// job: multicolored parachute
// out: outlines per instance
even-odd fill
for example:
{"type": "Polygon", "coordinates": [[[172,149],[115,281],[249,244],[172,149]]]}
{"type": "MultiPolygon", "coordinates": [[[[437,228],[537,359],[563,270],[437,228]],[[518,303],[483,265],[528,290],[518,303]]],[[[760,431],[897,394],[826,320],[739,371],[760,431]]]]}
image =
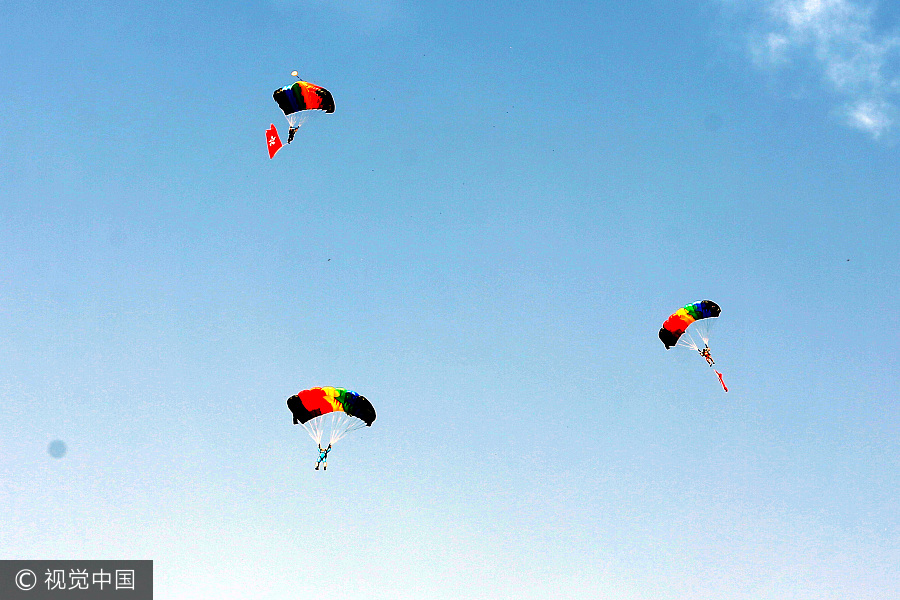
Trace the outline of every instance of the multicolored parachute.
{"type": "MultiPolygon", "coordinates": [[[[715,318],[720,315],[721,309],[715,302],[708,300],[702,300],[684,306],[668,317],[659,331],[659,337],[668,349],[676,345],[682,345],[696,350],[700,347],[689,335],[682,339],[683,334],[687,333],[688,327],[704,319],[715,318]]],[[[691,330],[697,332],[705,346],[708,342],[708,335],[709,323],[703,323],[702,327],[699,323],[691,330]]]]}
{"type": "Polygon", "coordinates": [[[293,415],[293,424],[302,424],[315,442],[321,446],[323,433],[329,432],[329,444],[333,444],[349,432],[367,426],[371,426],[376,417],[375,411],[368,399],[355,392],[341,388],[327,387],[317,387],[301,391],[287,400],[287,405],[293,415]]]}
{"type": "Polygon", "coordinates": [[[291,128],[299,127],[305,120],[311,110],[321,110],[332,114],[335,110],[333,97],[327,89],[304,81],[297,81],[291,84],[276,90],[273,94],[274,99],[284,114],[291,128]]]}

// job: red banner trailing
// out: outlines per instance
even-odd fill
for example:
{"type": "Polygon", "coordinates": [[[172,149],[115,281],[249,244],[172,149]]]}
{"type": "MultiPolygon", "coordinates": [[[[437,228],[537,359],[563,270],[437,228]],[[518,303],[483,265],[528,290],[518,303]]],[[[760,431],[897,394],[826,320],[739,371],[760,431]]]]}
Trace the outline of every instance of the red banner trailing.
{"type": "Polygon", "coordinates": [[[720,382],[725,392],[728,392],[728,389],[724,383],[723,379],[723,375],[719,372],[715,371],[718,376],[720,382]]]}

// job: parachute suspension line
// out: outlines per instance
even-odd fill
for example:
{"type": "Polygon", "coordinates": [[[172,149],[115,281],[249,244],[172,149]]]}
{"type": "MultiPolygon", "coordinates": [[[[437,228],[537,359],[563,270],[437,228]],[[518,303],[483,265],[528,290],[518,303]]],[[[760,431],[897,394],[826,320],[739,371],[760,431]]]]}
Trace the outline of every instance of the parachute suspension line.
{"type": "Polygon", "coordinates": [[[699,351],[700,349],[698,345],[693,338],[690,331],[688,330],[680,337],[676,345],[699,351]]]}
{"type": "Polygon", "coordinates": [[[327,432],[328,436],[328,444],[333,444],[340,440],[348,433],[364,427],[366,423],[343,412],[335,411],[312,419],[302,425],[312,439],[317,445],[321,446],[324,434],[327,432]]]}
{"type": "Polygon", "coordinates": [[[337,434],[336,441],[342,438],[350,429],[353,424],[350,417],[349,417],[344,413],[340,413],[341,419],[341,423],[336,433],[337,434]]]}
{"type": "Polygon", "coordinates": [[[716,318],[709,318],[694,323],[693,328],[696,328],[696,331],[703,341],[705,345],[708,345],[709,338],[713,327],[717,320],[716,318]]]}
{"type": "Polygon", "coordinates": [[[337,441],[344,437],[349,430],[351,425],[350,419],[343,413],[341,413],[341,421],[340,425],[336,431],[336,441],[337,441]]]}
{"type": "Polygon", "coordinates": [[[703,347],[707,347],[710,336],[710,332],[715,319],[705,319],[696,321],[683,333],[676,344],[677,346],[681,346],[698,351],[703,347]]]}
{"type": "Polygon", "coordinates": [[[309,423],[303,423],[302,425],[304,429],[311,438],[315,441],[315,435],[314,431],[309,423]]]}
{"type": "Polygon", "coordinates": [[[361,429],[366,426],[366,423],[361,420],[356,418],[352,419],[348,418],[348,426],[344,432],[344,434],[361,429]]]}
{"type": "MultiPolygon", "coordinates": [[[[703,337],[698,330],[692,326],[684,335],[688,338],[688,346],[693,349],[699,351],[703,342],[703,337]]],[[[696,322],[693,324],[696,325],[696,322]]]]}
{"type": "Polygon", "coordinates": [[[309,111],[298,111],[286,116],[286,118],[291,128],[298,128],[303,125],[306,121],[309,115],[309,111]]]}
{"type": "Polygon", "coordinates": [[[319,445],[322,438],[324,427],[324,419],[318,418],[313,419],[315,432],[315,440],[319,445]]]}
{"type": "Polygon", "coordinates": [[[334,412],[328,415],[330,428],[328,439],[328,443],[332,444],[339,440],[338,431],[341,425],[340,417],[343,413],[334,412]]]}
{"type": "Polygon", "coordinates": [[[310,425],[307,423],[302,423],[302,425],[304,429],[307,433],[313,440],[314,442],[315,438],[314,433],[311,429],[310,425]]]}
{"type": "Polygon", "coordinates": [[[334,443],[340,440],[348,433],[362,427],[366,424],[358,419],[349,416],[342,412],[334,412],[334,418],[331,433],[331,439],[330,443],[334,443]]]}
{"type": "Polygon", "coordinates": [[[698,330],[698,334],[703,341],[705,346],[708,346],[709,336],[709,327],[707,323],[703,322],[701,327],[698,330]]]}
{"type": "Polygon", "coordinates": [[[342,420],[340,416],[344,414],[339,412],[334,412],[330,414],[331,425],[330,430],[329,444],[336,443],[340,438],[340,432],[339,430],[342,425],[342,420]]]}
{"type": "Polygon", "coordinates": [[[302,425],[315,443],[320,444],[322,435],[322,426],[321,419],[315,418],[302,425]]]}
{"type": "Polygon", "coordinates": [[[698,327],[694,332],[696,337],[695,341],[698,350],[703,347],[707,346],[708,335],[705,332],[702,327],[698,327]]]}

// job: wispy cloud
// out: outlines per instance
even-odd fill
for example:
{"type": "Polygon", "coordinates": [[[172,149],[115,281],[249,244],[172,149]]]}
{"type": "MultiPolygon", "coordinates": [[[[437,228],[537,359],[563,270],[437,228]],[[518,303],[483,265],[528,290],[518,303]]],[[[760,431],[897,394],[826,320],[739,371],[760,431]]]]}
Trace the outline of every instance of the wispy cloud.
{"type": "Polygon", "coordinates": [[[898,68],[900,53],[900,35],[878,31],[874,17],[874,8],[852,0],[756,0],[765,17],[764,29],[753,32],[751,50],[757,64],[778,68],[790,65],[811,68],[817,77],[842,100],[841,113],[849,125],[879,138],[894,127],[897,121],[897,109],[894,103],[900,93],[900,74],[898,68]]]}

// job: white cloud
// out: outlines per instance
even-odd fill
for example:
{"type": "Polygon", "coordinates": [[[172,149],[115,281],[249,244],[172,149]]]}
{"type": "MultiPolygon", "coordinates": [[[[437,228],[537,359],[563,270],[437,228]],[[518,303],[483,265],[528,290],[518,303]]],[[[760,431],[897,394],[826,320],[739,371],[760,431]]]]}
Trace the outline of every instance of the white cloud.
{"type": "Polygon", "coordinates": [[[857,128],[868,132],[877,138],[889,130],[895,121],[894,116],[896,109],[891,105],[884,102],[866,101],[861,101],[847,107],[846,114],[850,125],[857,128]]]}
{"type": "Polygon", "coordinates": [[[875,26],[873,9],[854,0],[758,0],[757,4],[766,16],[766,31],[753,33],[752,53],[757,63],[780,68],[789,63],[810,69],[831,92],[843,98],[843,112],[847,123],[876,137],[880,137],[895,125],[897,112],[894,103],[900,89],[900,75],[897,71],[897,57],[900,53],[900,37],[895,33],[881,33],[875,26]]]}
{"type": "Polygon", "coordinates": [[[773,64],[785,63],[787,50],[790,45],[790,41],[786,36],[775,33],[769,33],[766,37],[764,47],[765,52],[761,54],[757,52],[757,58],[773,64]]]}

